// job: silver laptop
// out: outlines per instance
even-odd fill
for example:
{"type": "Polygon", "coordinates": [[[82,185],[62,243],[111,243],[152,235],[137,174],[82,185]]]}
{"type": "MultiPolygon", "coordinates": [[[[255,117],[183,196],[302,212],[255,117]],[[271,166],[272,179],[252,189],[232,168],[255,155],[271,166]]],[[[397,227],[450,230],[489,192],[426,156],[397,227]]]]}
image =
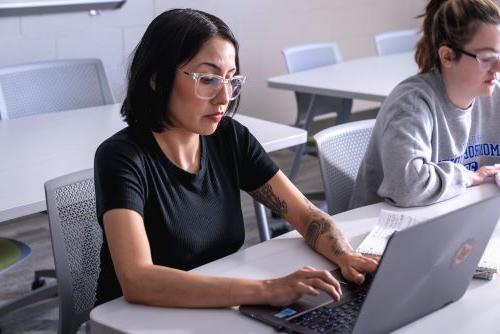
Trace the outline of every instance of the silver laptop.
{"type": "Polygon", "coordinates": [[[245,305],[238,308],[243,314],[265,323],[280,331],[295,333],[388,333],[447,305],[461,298],[466,291],[479,261],[500,217],[500,196],[495,196],[395,233],[390,238],[375,275],[367,279],[363,286],[358,286],[345,282],[337,270],[331,273],[342,282],[343,297],[340,302],[335,302],[323,292],[318,296],[305,296],[297,302],[284,308],[245,305]]]}

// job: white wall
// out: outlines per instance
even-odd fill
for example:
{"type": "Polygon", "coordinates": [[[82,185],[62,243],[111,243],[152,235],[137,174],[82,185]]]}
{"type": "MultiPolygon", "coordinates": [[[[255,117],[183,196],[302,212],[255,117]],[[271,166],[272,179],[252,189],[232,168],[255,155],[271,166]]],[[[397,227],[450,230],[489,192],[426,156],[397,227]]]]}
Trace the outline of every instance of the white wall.
{"type": "Polygon", "coordinates": [[[53,14],[17,17],[0,17],[0,67],[21,63],[45,60],[84,57],[97,57],[102,59],[116,98],[121,101],[124,93],[125,73],[129,55],[137,43],[148,24],[156,15],[167,9],[177,7],[189,7],[204,10],[221,17],[233,30],[241,45],[241,66],[248,79],[243,95],[240,113],[291,124],[295,116],[295,103],[292,93],[268,88],[265,81],[268,77],[285,73],[286,69],[280,52],[283,48],[302,43],[333,41],[338,43],[345,60],[359,57],[375,55],[374,34],[389,30],[416,28],[420,23],[415,17],[420,14],[426,4],[425,0],[208,0],[129,0],[120,10],[103,11],[100,15],[93,17],[84,12],[64,14],[53,14]]]}

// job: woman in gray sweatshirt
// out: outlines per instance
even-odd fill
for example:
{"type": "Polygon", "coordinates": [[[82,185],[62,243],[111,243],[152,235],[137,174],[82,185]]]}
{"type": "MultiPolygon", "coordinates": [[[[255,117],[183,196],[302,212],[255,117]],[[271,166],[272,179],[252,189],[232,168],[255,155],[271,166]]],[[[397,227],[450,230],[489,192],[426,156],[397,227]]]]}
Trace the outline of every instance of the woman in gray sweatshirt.
{"type": "Polygon", "coordinates": [[[493,165],[500,162],[500,90],[497,86],[497,73],[500,69],[500,13],[498,5],[492,0],[430,0],[423,15],[423,36],[417,45],[415,57],[420,73],[401,82],[386,99],[378,115],[368,148],[359,170],[350,205],[353,208],[385,200],[395,205],[404,207],[428,205],[460,195],[468,187],[490,181],[495,173],[500,171],[500,166],[493,165]]]}

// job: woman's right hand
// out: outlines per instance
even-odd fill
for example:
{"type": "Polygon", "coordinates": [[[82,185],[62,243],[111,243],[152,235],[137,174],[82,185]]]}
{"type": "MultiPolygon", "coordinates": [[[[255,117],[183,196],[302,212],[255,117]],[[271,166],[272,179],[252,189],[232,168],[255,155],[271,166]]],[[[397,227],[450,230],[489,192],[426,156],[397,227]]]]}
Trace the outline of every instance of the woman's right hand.
{"type": "Polygon", "coordinates": [[[479,185],[488,181],[491,181],[495,174],[500,172],[500,164],[497,164],[493,165],[480,167],[477,171],[473,172],[471,170],[472,178],[472,185],[474,186],[479,185]]]}
{"type": "Polygon", "coordinates": [[[336,301],[340,300],[342,294],[340,284],[327,270],[316,270],[315,268],[307,266],[289,275],[280,278],[267,280],[264,281],[265,290],[264,288],[265,303],[274,306],[286,306],[291,304],[304,295],[318,295],[320,289],[328,294],[336,301]]]}

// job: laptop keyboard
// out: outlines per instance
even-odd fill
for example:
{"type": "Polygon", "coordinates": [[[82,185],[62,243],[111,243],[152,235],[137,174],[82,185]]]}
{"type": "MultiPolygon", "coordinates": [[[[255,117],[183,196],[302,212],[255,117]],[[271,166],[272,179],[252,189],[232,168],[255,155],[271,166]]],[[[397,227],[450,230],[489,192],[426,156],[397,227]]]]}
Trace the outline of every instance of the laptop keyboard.
{"type": "Polygon", "coordinates": [[[368,291],[364,289],[359,291],[355,294],[353,299],[348,302],[341,305],[335,305],[331,303],[316,309],[290,320],[291,323],[307,328],[313,332],[322,333],[352,333],[353,328],[362,304],[368,291]]]}

